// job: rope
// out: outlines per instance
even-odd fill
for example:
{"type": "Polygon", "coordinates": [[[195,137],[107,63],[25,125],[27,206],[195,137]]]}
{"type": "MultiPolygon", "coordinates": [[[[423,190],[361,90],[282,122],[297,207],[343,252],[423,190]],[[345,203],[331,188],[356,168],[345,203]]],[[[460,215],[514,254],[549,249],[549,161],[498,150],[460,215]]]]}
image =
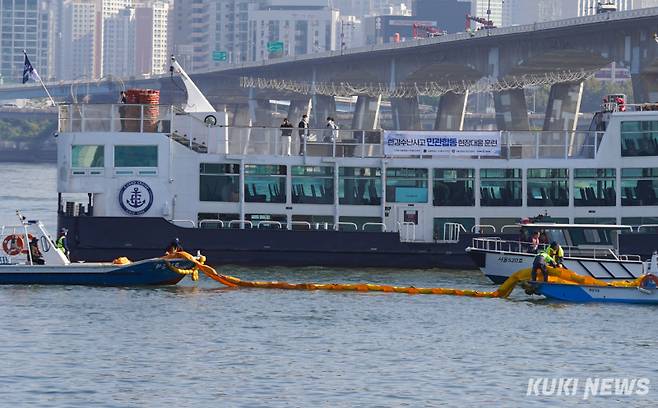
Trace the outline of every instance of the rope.
{"type": "MultiPolygon", "coordinates": [[[[191,275],[193,280],[198,280],[198,270],[210,278],[228,287],[238,287],[287,290],[308,290],[368,292],[402,293],[411,294],[445,295],[484,298],[507,298],[519,282],[531,280],[531,268],[522,269],[511,275],[496,291],[481,291],[464,289],[444,288],[419,288],[411,286],[407,287],[362,283],[352,284],[330,283],[293,283],[273,281],[246,281],[232,276],[218,274],[215,269],[205,264],[205,257],[201,256],[198,260],[187,252],[177,252],[163,257],[168,268],[173,271],[185,275],[191,275]],[[192,269],[184,270],[178,268],[171,264],[168,259],[187,259],[195,265],[192,269]]],[[[640,287],[643,277],[630,281],[621,281],[605,282],[591,277],[579,275],[569,269],[553,268],[547,268],[550,282],[580,285],[627,287],[640,287]]]]}

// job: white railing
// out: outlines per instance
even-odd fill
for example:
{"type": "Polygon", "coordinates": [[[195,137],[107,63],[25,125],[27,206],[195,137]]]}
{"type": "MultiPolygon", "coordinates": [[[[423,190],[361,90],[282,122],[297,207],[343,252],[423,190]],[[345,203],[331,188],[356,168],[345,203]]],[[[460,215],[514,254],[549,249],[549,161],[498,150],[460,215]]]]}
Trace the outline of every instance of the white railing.
{"type": "Polygon", "coordinates": [[[349,227],[353,228],[354,231],[358,231],[358,227],[356,223],[348,222],[337,222],[334,227],[336,231],[340,231],[341,230],[341,226],[349,227]]]}
{"type": "Polygon", "coordinates": [[[193,227],[191,228],[196,228],[196,224],[193,220],[185,219],[172,219],[174,220],[170,220],[170,221],[172,224],[180,226],[180,225],[177,224],[189,224],[193,227]]]}
{"type": "Polygon", "coordinates": [[[642,232],[642,229],[658,229],[658,224],[645,224],[637,227],[637,232],[642,232]]]}
{"type": "Polygon", "coordinates": [[[245,220],[232,220],[228,222],[228,227],[231,228],[235,225],[238,225],[241,229],[247,227],[248,225],[250,229],[253,228],[253,224],[251,221],[245,220]]]}
{"type": "Polygon", "coordinates": [[[224,227],[224,222],[221,220],[206,220],[208,219],[199,221],[198,227],[201,228],[205,225],[217,225],[221,226],[218,228],[223,229],[224,227]]]}
{"type": "Polygon", "coordinates": [[[400,237],[401,241],[406,242],[414,242],[416,239],[416,224],[412,222],[397,222],[398,230],[400,237]]]}
{"type": "MultiPolygon", "coordinates": [[[[179,112],[172,106],[158,105],[106,105],[81,104],[79,105],[60,105],[59,132],[118,132],[165,133],[175,140],[200,153],[235,155],[295,156],[300,155],[319,157],[367,157],[384,158],[383,130],[327,129],[329,128],[309,129],[270,127],[243,127],[209,126],[196,116],[179,112]]],[[[576,159],[593,159],[602,141],[603,132],[563,131],[501,131],[501,155],[492,159],[546,159],[553,158],[576,159]]],[[[452,157],[449,152],[433,157],[452,157]]],[[[405,157],[416,157],[411,153],[405,157]]]]}
{"type": "MultiPolygon", "coordinates": [[[[496,252],[525,254],[534,253],[531,242],[506,240],[495,237],[491,238],[473,238],[471,247],[475,249],[496,252]]],[[[604,259],[625,260],[616,254],[615,250],[609,247],[599,247],[591,246],[575,247],[574,246],[561,246],[564,252],[566,258],[604,259]]],[[[542,250],[548,248],[549,244],[540,244],[538,250],[542,250]]],[[[633,261],[632,257],[637,255],[624,255],[628,261],[633,261]]]]}
{"type": "Polygon", "coordinates": [[[448,242],[458,242],[460,238],[460,234],[463,230],[463,232],[468,232],[462,224],[458,223],[448,222],[444,224],[443,233],[443,241],[448,242]]]}
{"type": "Polygon", "coordinates": [[[312,227],[310,222],[302,221],[291,221],[290,223],[291,227],[296,226],[294,225],[304,226],[308,228],[309,231],[310,229],[311,231],[312,227]]]}
{"type": "Polygon", "coordinates": [[[382,223],[374,222],[367,222],[369,223],[364,223],[362,226],[362,230],[365,231],[367,227],[371,227],[371,226],[375,227],[380,227],[381,231],[382,232],[386,232],[386,224],[382,223]]]}

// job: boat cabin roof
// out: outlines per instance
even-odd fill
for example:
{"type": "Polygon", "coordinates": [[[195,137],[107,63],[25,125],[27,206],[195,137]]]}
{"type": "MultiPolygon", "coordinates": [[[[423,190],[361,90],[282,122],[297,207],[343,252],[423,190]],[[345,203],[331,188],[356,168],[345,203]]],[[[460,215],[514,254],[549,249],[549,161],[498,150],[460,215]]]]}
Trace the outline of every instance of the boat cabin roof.
{"type": "Polygon", "coordinates": [[[628,225],[599,224],[570,224],[548,223],[529,223],[521,224],[517,224],[522,228],[554,229],[594,229],[617,230],[632,230],[632,227],[628,225]]]}

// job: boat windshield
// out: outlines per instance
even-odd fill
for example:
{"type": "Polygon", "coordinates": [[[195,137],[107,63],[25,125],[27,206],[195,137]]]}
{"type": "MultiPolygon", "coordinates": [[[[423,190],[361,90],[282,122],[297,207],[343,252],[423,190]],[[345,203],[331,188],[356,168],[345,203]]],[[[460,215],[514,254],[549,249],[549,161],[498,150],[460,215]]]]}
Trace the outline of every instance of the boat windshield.
{"type": "Polygon", "coordinates": [[[614,230],[598,229],[593,228],[591,229],[580,228],[568,230],[573,246],[588,245],[602,245],[606,246],[613,245],[611,234],[614,230]]]}

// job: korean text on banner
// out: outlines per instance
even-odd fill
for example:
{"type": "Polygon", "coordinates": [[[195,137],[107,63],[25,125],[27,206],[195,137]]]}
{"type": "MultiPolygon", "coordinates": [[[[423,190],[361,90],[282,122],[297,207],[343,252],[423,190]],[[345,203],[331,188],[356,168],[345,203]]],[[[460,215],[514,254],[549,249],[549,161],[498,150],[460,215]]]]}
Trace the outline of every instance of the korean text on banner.
{"type": "Polygon", "coordinates": [[[488,156],[501,157],[501,132],[460,132],[438,131],[434,132],[420,131],[384,131],[384,152],[385,156],[431,155],[442,156],[488,156]]]}

